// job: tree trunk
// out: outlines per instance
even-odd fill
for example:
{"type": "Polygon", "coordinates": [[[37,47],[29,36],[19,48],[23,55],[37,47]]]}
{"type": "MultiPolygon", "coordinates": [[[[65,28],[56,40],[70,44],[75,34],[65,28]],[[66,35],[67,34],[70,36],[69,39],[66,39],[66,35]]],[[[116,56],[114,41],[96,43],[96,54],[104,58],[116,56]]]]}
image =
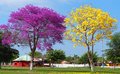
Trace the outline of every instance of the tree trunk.
{"type": "Polygon", "coordinates": [[[92,44],[92,49],[91,53],[92,65],[93,69],[94,67],[94,58],[93,60],[94,56],[94,44],[92,44]]]}
{"type": "Polygon", "coordinates": [[[0,63],[0,70],[1,68],[1,61],[0,63]]]}
{"type": "Polygon", "coordinates": [[[113,69],[115,69],[116,64],[114,62],[113,65],[113,69]]]}
{"type": "Polygon", "coordinates": [[[34,60],[33,62],[34,59],[34,51],[32,51],[31,59],[30,64],[30,70],[34,70],[33,69],[34,60]]]}
{"type": "Polygon", "coordinates": [[[33,60],[31,58],[30,66],[30,70],[33,70],[33,60]]]}
{"type": "Polygon", "coordinates": [[[33,68],[33,61],[31,59],[30,66],[30,70],[34,69],[33,68]]]}
{"type": "Polygon", "coordinates": [[[88,44],[87,48],[88,46],[88,58],[90,63],[90,67],[92,72],[94,71],[94,68],[92,56],[92,52],[90,52],[90,48],[88,44]]]}
{"type": "Polygon", "coordinates": [[[42,57],[42,67],[44,67],[44,57],[42,57]]]}
{"type": "Polygon", "coordinates": [[[91,70],[93,73],[94,70],[94,66],[92,62],[91,64],[91,70]]]}
{"type": "Polygon", "coordinates": [[[89,53],[88,52],[89,63],[90,61],[90,66],[92,73],[94,70],[94,68],[93,61],[89,53]]]}
{"type": "Polygon", "coordinates": [[[51,68],[51,58],[49,61],[49,65],[51,68]]]}

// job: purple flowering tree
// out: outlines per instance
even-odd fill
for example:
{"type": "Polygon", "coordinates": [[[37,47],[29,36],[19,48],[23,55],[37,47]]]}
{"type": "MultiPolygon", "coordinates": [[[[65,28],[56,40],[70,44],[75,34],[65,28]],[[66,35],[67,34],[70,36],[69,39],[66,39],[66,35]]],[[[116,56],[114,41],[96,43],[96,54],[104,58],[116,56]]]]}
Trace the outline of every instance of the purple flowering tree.
{"type": "Polygon", "coordinates": [[[51,49],[51,46],[55,44],[57,42],[61,43],[63,38],[63,34],[66,28],[62,24],[64,23],[64,19],[65,17],[60,15],[51,9],[47,8],[43,8],[31,5],[28,5],[22,8],[17,11],[11,13],[10,18],[7,25],[1,25],[0,28],[4,31],[2,43],[6,45],[7,44],[11,45],[12,43],[12,45],[16,44],[21,45],[27,45],[29,46],[32,53],[30,68],[31,71],[33,69],[33,65],[34,53],[36,50],[37,49],[43,50],[48,49],[46,50],[51,49]]]}

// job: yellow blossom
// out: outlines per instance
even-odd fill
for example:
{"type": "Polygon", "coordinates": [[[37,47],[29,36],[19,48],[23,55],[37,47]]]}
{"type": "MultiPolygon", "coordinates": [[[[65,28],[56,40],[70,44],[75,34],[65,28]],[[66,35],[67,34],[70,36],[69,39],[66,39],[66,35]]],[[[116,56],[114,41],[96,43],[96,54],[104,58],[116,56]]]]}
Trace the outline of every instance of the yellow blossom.
{"type": "Polygon", "coordinates": [[[65,36],[72,40],[73,43],[74,41],[75,45],[73,46],[77,46],[79,44],[85,47],[86,47],[87,44],[91,45],[90,46],[104,37],[109,38],[111,38],[112,31],[114,26],[115,26],[116,19],[112,18],[109,14],[109,13],[102,11],[101,9],[93,8],[90,6],[80,6],[82,7],[75,9],[77,10],[73,10],[70,14],[70,16],[65,19],[65,23],[68,28],[69,29],[65,32],[65,36]],[[69,26],[68,24],[69,22],[69,26]],[[104,32],[104,36],[103,34],[104,32]]]}

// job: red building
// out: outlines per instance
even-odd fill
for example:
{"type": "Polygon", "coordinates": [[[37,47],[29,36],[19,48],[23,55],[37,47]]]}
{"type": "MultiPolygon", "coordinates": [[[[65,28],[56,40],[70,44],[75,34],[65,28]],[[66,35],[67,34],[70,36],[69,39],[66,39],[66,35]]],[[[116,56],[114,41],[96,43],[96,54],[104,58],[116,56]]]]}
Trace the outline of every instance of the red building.
{"type": "Polygon", "coordinates": [[[22,56],[14,60],[13,59],[12,66],[17,67],[29,67],[31,58],[29,55],[26,55],[22,56]]]}
{"type": "Polygon", "coordinates": [[[30,63],[29,61],[13,61],[12,66],[17,67],[29,67],[30,63]]]}
{"type": "MultiPolygon", "coordinates": [[[[12,66],[15,67],[29,67],[30,65],[31,57],[29,55],[26,55],[22,56],[14,60],[13,59],[12,66]]],[[[38,58],[34,58],[34,66],[41,66],[42,64],[42,59],[38,58]]]]}

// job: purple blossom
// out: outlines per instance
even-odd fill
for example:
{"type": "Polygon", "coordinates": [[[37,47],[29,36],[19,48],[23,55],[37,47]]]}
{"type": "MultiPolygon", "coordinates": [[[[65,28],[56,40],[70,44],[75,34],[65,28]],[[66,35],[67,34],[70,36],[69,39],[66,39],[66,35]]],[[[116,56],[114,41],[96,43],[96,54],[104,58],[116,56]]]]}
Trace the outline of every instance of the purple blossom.
{"type": "Polygon", "coordinates": [[[35,48],[42,49],[50,49],[54,43],[55,44],[56,42],[60,42],[61,43],[63,38],[63,34],[66,28],[62,24],[64,23],[64,19],[65,17],[59,14],[53,10],[48,8],[43,8],[31,5],[28,5],[22,8],[17,11],[11,13],[10,18],[8,21],[9,25],[1,25],[0,28],[4,30],[3,41],[2,39],[3,44],[14,44],[12,43],[17,44],[15,43],[23,44],[27,44],[31,47],[29,48],[36,50],[35,48]]]}
{"type": "Polygon", "coordinates": [[[4,30],[8,29],[8,26],[4,24],[2,24],[1,26],[0,24],[0,29],[4,30]]]}

